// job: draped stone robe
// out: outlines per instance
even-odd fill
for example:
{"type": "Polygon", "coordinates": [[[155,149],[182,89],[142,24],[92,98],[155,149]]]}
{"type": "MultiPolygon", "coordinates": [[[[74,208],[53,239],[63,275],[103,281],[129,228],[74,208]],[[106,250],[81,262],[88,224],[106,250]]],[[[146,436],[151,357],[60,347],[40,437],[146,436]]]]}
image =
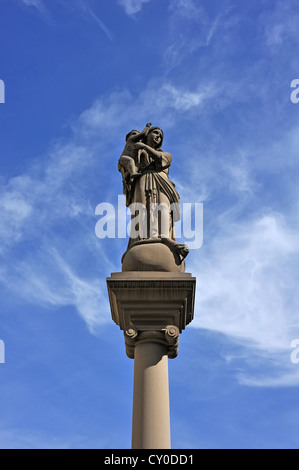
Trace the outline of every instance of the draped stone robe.
{"type": "Polygon", "coordinates": [[[132,244],[141,239],[152,239],[162,237],[169,238],[175,241],[174,222],[180,219],[179,195],[176,190],[174,183],[171,182],[168,176],[170,167],[172,160],[172,155],[160,149],[162,159],[158,162],[150,158],[141,171],[142,175],[135,179],[131,185],[124,183],[124,190],[127,206],[131,206],[132,222],[136,216],[136,206],[138,211],[138,226],[131,225],[131,234],[128,245],[128,250],[132,244]],[[144,214],[140,214],[140,203],[145,208],[144,214]]]}

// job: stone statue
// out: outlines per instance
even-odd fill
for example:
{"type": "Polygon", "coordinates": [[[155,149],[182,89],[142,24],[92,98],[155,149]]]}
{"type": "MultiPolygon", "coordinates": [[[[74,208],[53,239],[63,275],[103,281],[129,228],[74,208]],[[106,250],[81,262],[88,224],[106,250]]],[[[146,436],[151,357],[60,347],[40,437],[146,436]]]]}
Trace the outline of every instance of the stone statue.
{"type": "Polygon", "coordinates": [[[123,178],[123,191],[126,197],[126,205],[131,209],[131,232],[127,250],[122,258],[123,271],[171,271],[185,272],[185,258],[190,250],[186,245],[177,243],[175,236],[174,223],[180,219],[180,210],[179,197],[174,184],[169,178],[169,170],[172,160],[172,154],[162,151],[163,131],[158,127],[151,127],[151,123],[147,123],[142,132],[135,130],[128,133],[126,137],[126,144],[118,163],[118,168],[123,178]]]}

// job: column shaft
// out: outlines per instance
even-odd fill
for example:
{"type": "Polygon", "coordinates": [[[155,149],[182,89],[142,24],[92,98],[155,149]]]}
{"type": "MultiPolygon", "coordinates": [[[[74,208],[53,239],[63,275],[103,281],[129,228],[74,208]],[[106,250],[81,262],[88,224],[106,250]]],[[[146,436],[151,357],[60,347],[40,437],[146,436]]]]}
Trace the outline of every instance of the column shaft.
{"type": "Polygon", "coordinates": [[[134,386],[133,409],[132,446],[133,449],[170,449],[170,423],[169,400],[168,363],[168,359],[167,346],[154,342],[136,343],[134,357],[134,386]]]}

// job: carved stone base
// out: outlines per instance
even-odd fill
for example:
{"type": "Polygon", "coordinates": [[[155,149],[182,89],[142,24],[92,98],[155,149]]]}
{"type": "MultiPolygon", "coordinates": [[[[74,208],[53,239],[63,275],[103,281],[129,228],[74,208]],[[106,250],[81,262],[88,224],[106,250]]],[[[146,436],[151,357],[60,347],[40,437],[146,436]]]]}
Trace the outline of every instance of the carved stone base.
{"type": "Polygon", "coordinates": [[[168,238],[153,238],[136,241],[125,253],[122,258],[122,272],[135,271],[147,271],[170,272],[179,272],[184,273],[186,268],[185,259],[189,251],[188,246],[180,244],[168,238]]]}

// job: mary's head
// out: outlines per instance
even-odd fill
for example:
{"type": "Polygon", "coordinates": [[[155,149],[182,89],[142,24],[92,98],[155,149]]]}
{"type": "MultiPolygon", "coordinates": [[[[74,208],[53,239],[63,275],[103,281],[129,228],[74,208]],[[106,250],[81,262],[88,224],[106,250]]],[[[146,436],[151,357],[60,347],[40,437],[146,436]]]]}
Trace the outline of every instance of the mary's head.
{"type": "Polygon", "coordinates": [[[163,140],[163,130],[158,127],[151,127],[147,136],[146,141],[147,145],[157,150],[158,149],[162,146],[163,140]]]}

